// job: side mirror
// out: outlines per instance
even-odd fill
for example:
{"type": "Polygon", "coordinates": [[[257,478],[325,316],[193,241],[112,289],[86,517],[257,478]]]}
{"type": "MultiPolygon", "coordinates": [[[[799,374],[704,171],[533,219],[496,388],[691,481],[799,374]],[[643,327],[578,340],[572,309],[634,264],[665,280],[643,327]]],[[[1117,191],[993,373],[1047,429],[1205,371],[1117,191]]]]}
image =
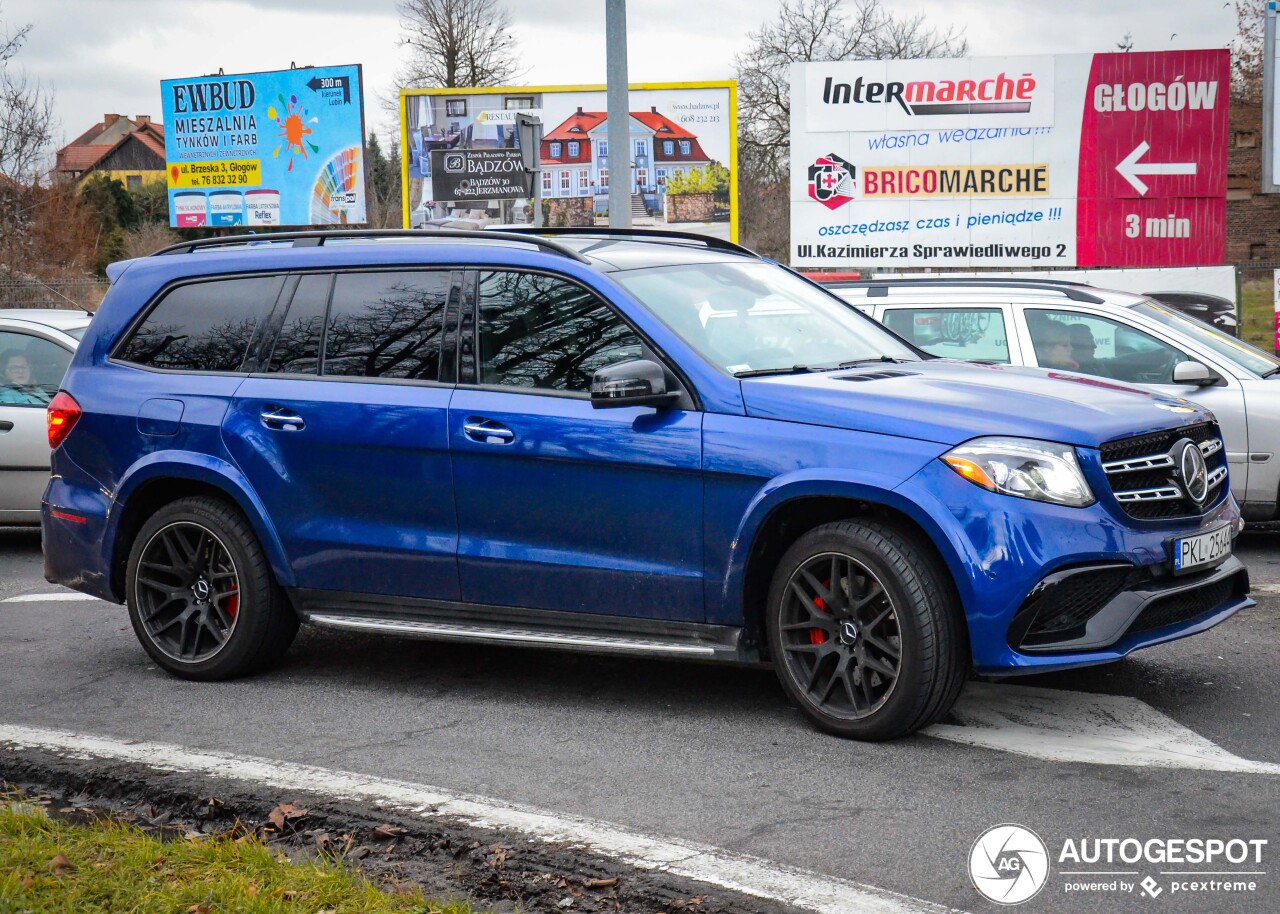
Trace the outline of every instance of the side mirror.
{"type": "Polygon", "coordinates": [[[653,361],[640,359],[618,363],[598,370],[594,373],[590,388],[590,398],[594,408],[616,408],[638,406],[665,407],[679,398],[679,392],[667,392],[664,368],[653,361]]]}
{"type": "Polygon", "coordinates": [[[1217,383],[1218,377],[1207,366],[1200,362],[1194,361],[1184,361],[1179,363],[1174,367],[1172,381],[1176,384],[1185,384],[1200,387],[1207,386],[1217,383]]]}

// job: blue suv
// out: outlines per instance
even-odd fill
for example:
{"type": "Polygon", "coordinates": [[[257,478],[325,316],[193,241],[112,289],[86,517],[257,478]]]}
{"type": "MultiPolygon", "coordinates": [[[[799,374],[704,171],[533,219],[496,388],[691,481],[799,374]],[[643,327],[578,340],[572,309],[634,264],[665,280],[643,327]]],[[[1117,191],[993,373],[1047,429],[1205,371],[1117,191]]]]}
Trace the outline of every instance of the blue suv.
{"type": "Polygon", "coordinates": [[[209,239],[113,266],[111,287],[48,411],[54,470],[42,504],[47,579],[127,606],[139,642],[160,666],[185,679],[218,680],[262,669],[284,655],[301,622],[338,629],[614,653],[773,664],[787,693],[820,728],[845,736],[884,740],[923,727],[948,712],[969,672],[1005,676],[1115,661],[1133,650],[1206,630],[1249,604],[1247,571],[1231,550],[1241,526],[1217,423],[1201,407],[1097,379],[931,358],[809,281],[738,246],[698,236],[572,228],[561,232],[305,233],[209,239]]]}

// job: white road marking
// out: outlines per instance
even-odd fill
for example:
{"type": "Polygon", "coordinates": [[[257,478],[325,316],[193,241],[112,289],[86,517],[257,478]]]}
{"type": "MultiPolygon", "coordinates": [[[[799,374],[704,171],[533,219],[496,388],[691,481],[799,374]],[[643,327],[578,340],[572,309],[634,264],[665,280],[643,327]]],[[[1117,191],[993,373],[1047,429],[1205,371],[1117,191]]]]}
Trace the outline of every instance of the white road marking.
{"type": "Polygon", "coordinates": [[[27,594],[1,599],[0,603],[57,602],[78,602],[82,601],[105,602],[96,597],[81,593],[68,591],[58,591],[60,592],[27,594]]]}
{"type": "Polygon", "coordinates": [[[860,883],[790,867],[706,845],[636,833],[608,823],[557,814],[532,807],[471,795],[455,794],[436,787],[276,761],[155,743],[124,741],[54,730],[0,724],[0,746],[9,749],[40,748],[77,758],[100,758],[253,783],[274,788],[362,801],[427,818],[442,816],[463,820],[475,826],[514,831],[539,841],[570,844],[639,868],[662,871],[822,914],[961,914],[943,906],[860,883]]]}
{"type": "Polygon", "coordinates": [[[1280,765],[1237,757],[1135,698],[999,684],[969,683],[954,710],[961,725],[939,724],[922,731],[922,735],[1053,761],[1111,765],[1192,769],[1257,774],[1280,774],[1280,765]]]}

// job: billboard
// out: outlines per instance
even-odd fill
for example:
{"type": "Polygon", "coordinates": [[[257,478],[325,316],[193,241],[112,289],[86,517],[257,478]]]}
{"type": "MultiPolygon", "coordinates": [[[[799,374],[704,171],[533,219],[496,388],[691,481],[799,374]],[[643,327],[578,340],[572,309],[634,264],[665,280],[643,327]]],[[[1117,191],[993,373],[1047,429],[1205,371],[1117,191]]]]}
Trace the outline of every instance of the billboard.
{"type": "Polygon", "coordinates": [[[450,199],[452,178],[433,173],[433,152],[517,149],[517,114],[540,118],[543,133],[534,183],[542,198],[548,225],[607,225],[609,182],[625,180],[632,196],[632,224],[638,227],[667,227],[737,240],[737,165],[736,82],[718,82],[634,84],[629,87],[628,143],[624,156],[609,155],[606,86],[503,87],[452,89],[406,89],[401,94],[403,216],[405,227],[476,227],[508,221],[532,222],[532,201],[522,201],[512,210],[498,193],[487,199],[450,199]]]}
{"type": "Polygon", "coordinates": [[[363,224],[365,220],[364,125],[361,66],[351,65],[162,80],[161,85],[171,226],[183,228],[246,226],[253,227],[363,224]]]}
{"type": "Polygon", "coordinates": [[[806,267],[1172,266],[1221,264],[1225,256],[1225,208],[1230,56],[1227,50],[796,64],[791,73],[791,264],[806,267]]]}

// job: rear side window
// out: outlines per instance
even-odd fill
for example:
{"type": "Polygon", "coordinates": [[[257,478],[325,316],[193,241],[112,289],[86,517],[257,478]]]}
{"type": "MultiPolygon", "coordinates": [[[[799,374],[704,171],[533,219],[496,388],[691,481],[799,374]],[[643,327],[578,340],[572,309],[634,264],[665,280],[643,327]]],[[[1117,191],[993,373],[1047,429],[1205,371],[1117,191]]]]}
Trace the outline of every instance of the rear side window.
{"type": "Polygon", "coordinates": [[[194,283],[173,289],[164,296],[115,355],[117,359],[146,367],[180,371],[234,372],[240,371],[247,349],[259,322],[272,308],[282,282],[281,277],[244,277],[194,283]]]}
{"type": "Polygon", "coordinates": [[[269,368],[271,372],[298,374],[318,374],[326,313],[333,279],[332,274],[308,274],[301,277],[294,293],[285,319],[276,342],[269,368]]]}
{"type": "Polygon", "coordinates": [[[935,356],[963,360],[1008,363],[1010,359],[1007,335],[1002,311],[998,308],[898,308],[885,311],[883,321],[894,332],[935,356]]]}
{"type": "Polygon", "coordinates": [[[323,375],[438,381],[444,312],[451,286],[451,274],[447,271],[407,271],[391,273],[357,273],[338,275],[334,283],[324,344],[323,375]]]}

